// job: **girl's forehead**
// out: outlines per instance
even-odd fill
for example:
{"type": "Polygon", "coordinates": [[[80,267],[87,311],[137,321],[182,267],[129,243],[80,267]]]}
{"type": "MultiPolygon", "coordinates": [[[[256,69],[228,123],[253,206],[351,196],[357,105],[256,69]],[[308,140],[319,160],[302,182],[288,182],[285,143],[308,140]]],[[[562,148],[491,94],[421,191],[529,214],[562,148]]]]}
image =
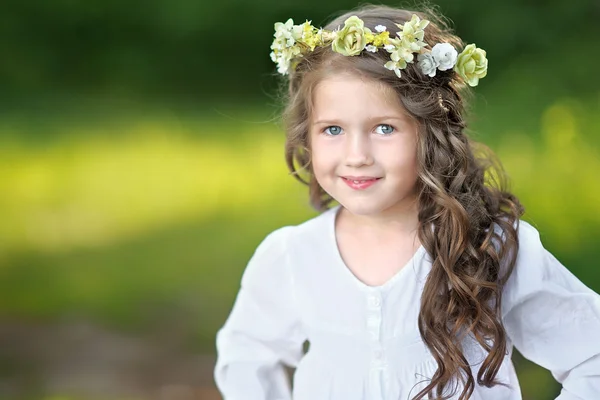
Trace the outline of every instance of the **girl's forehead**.
{"type": "Polygon", "coordinates": [[[398,113],[405,114],[406,112],[395,90],[386,84],[366,77],[359,76],[352,74],[340,74],[342,75],[329,76],[321,80],[314,88],[312,101],[313,105],[313,115],[316,117],[320,114],[331,112],[352,113],[371,113],[375,112],[380,113],[398,113]]]}

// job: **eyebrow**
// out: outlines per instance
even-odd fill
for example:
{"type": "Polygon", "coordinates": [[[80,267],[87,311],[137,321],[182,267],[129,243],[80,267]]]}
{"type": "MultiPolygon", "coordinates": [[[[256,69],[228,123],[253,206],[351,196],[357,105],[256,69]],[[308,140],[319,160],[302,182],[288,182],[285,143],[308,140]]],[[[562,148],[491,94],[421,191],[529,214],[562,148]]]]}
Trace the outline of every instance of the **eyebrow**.
{"type": "MultiPolygon", "coordinates": [[[[375,117],[369,118],[369,121],[382,120],[397,120],[404,121],[408,118],[406,117],[392,116],[379,116],[375,117]]],[[[314,121],[312,125],[325,124],[332,124],[339,123],[342,121],[335,119],[324,119],[320,120],[314,121]]]]}

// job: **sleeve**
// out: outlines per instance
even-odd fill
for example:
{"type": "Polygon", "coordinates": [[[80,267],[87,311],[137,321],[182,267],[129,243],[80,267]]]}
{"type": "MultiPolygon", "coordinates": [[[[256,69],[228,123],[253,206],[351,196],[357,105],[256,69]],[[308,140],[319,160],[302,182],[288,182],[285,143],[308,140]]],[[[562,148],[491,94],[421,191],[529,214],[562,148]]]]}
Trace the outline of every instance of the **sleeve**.
{"type": "Polygon", "coordinates": [[[600,398],[600,296],[585,285],[543,247],[537,230],[522,220],[519,229],[519,250],[515,267],[504,289],[502,309],[503,320],[509,339],[525,358],[549,370],[557,381],[563,385],[557,400],[592,400],[600,398]]]}
{"type": "Polygon", "coordinates": [[[283,365],[296,366],[303,354],[303,344],[305,339],[294,297],[293,283],[285,243],[291,227],[284,227],[269,234],[258,247],[249,262],[242,276],[241,286],[230,314],[223,327],[218,331],[216,339],[217,359],[214,374],[216,384],[225,400],[286,400],[291,399],[289,380],[283,365]]]}

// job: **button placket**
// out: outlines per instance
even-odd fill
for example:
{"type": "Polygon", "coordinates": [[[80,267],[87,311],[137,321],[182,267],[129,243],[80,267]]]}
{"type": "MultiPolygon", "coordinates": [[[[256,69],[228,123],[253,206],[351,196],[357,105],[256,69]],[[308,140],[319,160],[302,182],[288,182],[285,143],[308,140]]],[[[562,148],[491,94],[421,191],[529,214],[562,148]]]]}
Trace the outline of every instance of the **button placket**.
{"type": "Polygon", "coordinates": [[[368,294],[367,299],[367,308],[368,312],[367,317],[367,326],[370,334],[378,339],[381,322],[381,309],[382,301],[380,293],[373,291],[368,294]]]}
{"type": "Polygon", "coordinates": [[[367,292],[366,299],[366,308],[367,312],[366,319],[366,323],[367,331],[370,343],[370,357],[371,361],[370,372],[373,392],[370,398],[383,400],[384,386],[384,377],[387,367],[384,350],[381,341],[382,311],[382,298],[381,294],[376,288],[367,292]]]}
{"type": "Polygon", "coordinates": [[[372,351],[371,355],[372,361],[372,366],[376,369],[381,369],[384,365],[384,358],[383,349],[381,345],[380,340],[382,317],[382,301],[381,294],[376,291],[372,291],[367,296],[367,331],[372,344],[372,351]]]}

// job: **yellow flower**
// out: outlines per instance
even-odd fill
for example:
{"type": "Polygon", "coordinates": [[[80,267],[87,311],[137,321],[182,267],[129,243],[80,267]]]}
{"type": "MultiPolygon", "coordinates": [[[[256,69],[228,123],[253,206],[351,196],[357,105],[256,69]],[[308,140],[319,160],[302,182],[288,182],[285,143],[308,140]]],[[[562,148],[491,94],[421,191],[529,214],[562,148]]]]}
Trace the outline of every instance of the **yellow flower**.
{"type": "Polygon", "coordinates": [[[338,32],[332,44],[332,50],[345,56],[352,56],[357,55],[365,48],[366,44],[364,22],[356,16],[350,16],[345,22],[344,26],[341,31],[338,32]]]}
{"type": "Polygon", "coordinates": [[[374,46],[378,47],[382,47],[386,44],[388,43],[389,37],[389,33],[388,31],[384,31],[375,36],[372,42],[374,46]]]}
{"type": "Polygon", "coordinates": [[[469,85],[473,87],[478,85],[479,79],[484,78],[487,74],[488,62],[485,50],[476,47],[475,44],[469,44],[458,56],[454,69],[469,85]]]}
{"type": "Polygon", "coordinates": [[[316,28],[312,26],[310,21],[306,21],[305,23],[301,25],[302,29],[301,39],[300,41],[309,47],[311,51],[314,51],[315,47],[322,45],[322,38],[320,32],[316,28]]]}

